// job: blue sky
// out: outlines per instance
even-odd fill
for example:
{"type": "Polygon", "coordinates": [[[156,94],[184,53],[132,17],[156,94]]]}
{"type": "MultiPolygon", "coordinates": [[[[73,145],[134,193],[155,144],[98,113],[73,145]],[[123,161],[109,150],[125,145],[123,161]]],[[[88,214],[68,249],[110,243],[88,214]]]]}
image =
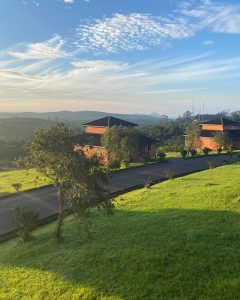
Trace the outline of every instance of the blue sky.
{"type": "Polygon", "coordinates": [[[204,102],[206,112],[216,112],[227,109],[239,110],[240,74],[240,1],[191,0],[187,1],[171,0],[130,0],[14,0],[8,1],[0,0],[0,111],[47,111],[70,110],[95,110],[126,113],[147,113],[156,112],[173,116],[192,108],[193,97],[195,101],[195,113],[199,112],[204,102]]]}

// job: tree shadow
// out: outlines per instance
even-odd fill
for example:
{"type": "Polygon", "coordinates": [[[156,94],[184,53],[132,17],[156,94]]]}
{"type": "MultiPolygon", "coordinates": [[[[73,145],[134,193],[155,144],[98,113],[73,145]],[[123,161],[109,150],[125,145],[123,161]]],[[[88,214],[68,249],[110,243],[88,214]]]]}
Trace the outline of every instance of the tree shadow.
{"type": "Polygon", "coordinates": [[[240,292],[240,278],[239,274],[240,266],[239,252],[240,246],[240,214],[227,211],[218,211],[175,209],[169,209],[154,211],[125,211],[117,209],[115,215],[110,218],[103,217],[96,213],[91,235],[88,239],[82,238],[72,219],[68,221],[65,230],[64,242],[60,245],[54,242],[45,228],[39,231],[35,240],[27,245],[19,245],[11,247],[5,259],[5,265],[13,267],[23,267],[52,272],[63,277],[76,286],[89,287],[97,291],[99,295],[120,297],[120,299],[222,299],[236,299],[240,292]]]}

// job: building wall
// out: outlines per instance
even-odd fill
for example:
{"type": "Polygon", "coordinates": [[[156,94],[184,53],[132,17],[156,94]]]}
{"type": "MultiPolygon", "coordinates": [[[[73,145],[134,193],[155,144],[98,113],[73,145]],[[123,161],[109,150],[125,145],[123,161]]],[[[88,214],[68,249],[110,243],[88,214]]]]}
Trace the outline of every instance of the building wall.
{"type": "Polygon", "coordinates": [[[207,148],[213,150],[217,150],[218,147],[217,146],[214,140],[212,139],[214,138],[204,137],[200,137],[201,143],[201,148],[207,148]]]}
{"type": "Polygon", "coordinates": [[[240,150],[240,140],[233,140],[233,142],[232,142],[235,150],[240,150]]]}
{"type": "Polygon", "coordinates": [[[97,134],[102,135],[107,131],[108,127],[99,127],[87,126],[85,127],[86,133],[93,134],[97,134]]]}
{"type": "Polygon", "coordinates": [[[203,125],[202,126],[202,130],[212,130],[221,131],[223,130],[223,126],[221,125],[206,124],[205,124],[203,125]]]}

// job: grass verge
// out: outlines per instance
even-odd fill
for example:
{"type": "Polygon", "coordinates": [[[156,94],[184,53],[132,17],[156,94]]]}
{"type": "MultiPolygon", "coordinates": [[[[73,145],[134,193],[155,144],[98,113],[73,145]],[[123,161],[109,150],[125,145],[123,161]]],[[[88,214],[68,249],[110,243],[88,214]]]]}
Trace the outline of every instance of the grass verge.
{"type": "Polygon", "coordinates": [[[92,216],[93,226],[89,237],[82,233],[71,216],[66,219],[64,240],[60,245],[52,239],[53,223],[34,232],[34,241],[22,245],[16,240],[0,245],[0,299],[140,299],[239,299],[240,289],[240,261],[239,257],[240,239],[240,165],[236,164],[205,171],[161,183],[150,188],[131,192],[117,198],[117,207],[113,217],[108,218],[96,211],[92,216]]]}

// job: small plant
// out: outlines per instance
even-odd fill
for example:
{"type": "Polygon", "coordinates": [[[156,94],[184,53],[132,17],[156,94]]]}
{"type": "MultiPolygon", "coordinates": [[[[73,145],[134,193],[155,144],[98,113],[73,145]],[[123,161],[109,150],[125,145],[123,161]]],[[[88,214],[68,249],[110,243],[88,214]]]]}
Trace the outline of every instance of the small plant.
{"type": "Polygon", "coordinates": [[[15,213],[12,222],[16,225],[18,232],[19,235],[23,242],[26,242],[32,239],[32,232],[36,227],[38,224],[39,217],[39,213],[23,209],[23,208],[18,207],[15,209],[15,213]]]}
{"type": "Polygon", "coordinates": [[[228,152],[231,156],[233,154],[234,150],[234,146],[233,145],[229,145],[228,150],[228,152]]]}
{"type": "Polygon", "coordinates": [[[12,186],[15,190],[17,192],[19,192],[22,187],[22,184],[20,183],[13,183],[12,186]]]}
{"type": "Polygon", "coordinates": [[[181,150],[180,155],[181,153],[182,158],[185,159],[187,155],[187,150],[181,150]]]}
{"type": "Polygon", "coordinates": [[[169,179],[173,179],[174,175],[174,172],[170,169],[165,169],[163,173],[165,177],[165,178],[169,179]]]}
{"type": "Polygon", "coordinates": [[[218,148],[217,151],[218,154],[221,154],[222,150],[222,148],[218,148]]]}
{"type": "Polygon", "coordinates": [[[120,162],[118,161],[113,161],[109,163],[109,167],[112,169],[116,169],[120,168],[120,162]]]}
{"type": "Polygon", "coordinates": [[[151,187],[151,179],[149,176],[148,179],[144,182],[144,186],[145,188],[150,189],[151,187]]]}
{"type": "Polygon", "coordinates": [[[206,156],[209,154],[210,149],[206,147],[202,149],[203,154],[206,156]]]}
{"type": "Polygon", "coordinates": [[[193,149],[191,149],[190,152],[191,156],[194,157],[197,155],[197,150],[193,149]]]}
{"type": "Polygon", "coordinates": [[[213,169],[214,168],[214,164],[213,161],[208,161],[209,169],[213,169]]]}
{"type": "Polygon", "coordinates": [[[166,153],[162,151],[158,151],[156,155],[158,161],[159,161],[163,160],[166,156],[166,153]]]}
{"type": "Polygon", "coordinates": [[[128,168],[130,166],[130,162],[128,160],[124,160],[121,162],[121,166],[125,168],[128,168]]]}

